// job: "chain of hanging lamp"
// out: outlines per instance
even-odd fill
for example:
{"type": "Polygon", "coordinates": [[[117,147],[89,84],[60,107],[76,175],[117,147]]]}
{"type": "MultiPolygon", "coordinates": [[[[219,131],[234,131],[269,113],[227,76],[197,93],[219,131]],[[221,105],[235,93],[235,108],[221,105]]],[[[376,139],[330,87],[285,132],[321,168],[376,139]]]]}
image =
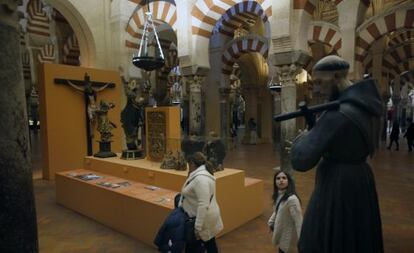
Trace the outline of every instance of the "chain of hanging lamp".
{"type": "MultiPolygon", "coordinates": [[[[161,47],[152,16],[149,3],[151,1],[146,0],[146,5],[149,9],[145,13],[146,18],[141,42],[139,47],[138,56],[133,58],[132,62],[136,67],[144,69],[149,71],[160,68],[164,65],[165,61],[164,55],[161,47]],[[148,56],[148,45],[149,41],[148,30],[150,26],[154,33],[155,38],[156,42],[156,46],[158,49],[160,58],[156,55],[153,58],[148,56]]],[[[156,51],[155,49],[155,55],[156,51]]]]}

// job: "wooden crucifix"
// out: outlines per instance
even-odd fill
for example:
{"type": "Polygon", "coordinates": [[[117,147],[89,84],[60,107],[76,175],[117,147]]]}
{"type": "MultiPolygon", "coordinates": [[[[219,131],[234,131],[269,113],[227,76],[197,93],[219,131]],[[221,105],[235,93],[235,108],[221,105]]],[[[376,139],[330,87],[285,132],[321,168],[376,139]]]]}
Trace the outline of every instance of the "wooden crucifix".
{"type": "Polygon", "coordinates": [[[56,78],[54,80],[55,84],[59,84],[68,85],[84,94],[85,108],[86,126],[87,140],[87,155],[89,156],[93,155],[92,145],[93,133],[93,125],[95,117],[95,113],[98,108],[96,100],[97,98],[97,93],[107,88],[114,88],[116,84],[112,83],[106,83],[94,81],[91,81],[88,73],[85,73],[84,80],[72,80],[56,78]]]}

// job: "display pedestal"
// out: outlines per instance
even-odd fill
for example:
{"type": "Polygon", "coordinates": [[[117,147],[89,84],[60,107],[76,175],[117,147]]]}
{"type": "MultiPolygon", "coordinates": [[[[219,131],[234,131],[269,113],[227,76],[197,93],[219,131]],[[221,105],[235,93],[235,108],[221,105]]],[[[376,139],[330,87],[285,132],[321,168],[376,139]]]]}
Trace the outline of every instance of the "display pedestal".
{"type": "Polygon", "coordinates": [[[99,141],[99,152],[95,154],[94,153],[94,157],[105,158],[112,157],[116,157],[117,155],[111,151],[111,142],[109,141],[99,141]]]}
{"type": "Polygon", "coordinates": [[[126,160],[133,160],[142,159],[143,157],[143,151],[141,150],[123,150],[122,154],[120,158],[126,160]]]}
{"type": "MultiPolygon", "coordinates": [[[[155,192],[147,191],[128,191],[127,187],[116,189],[107,189],[88,181],[87,182],[68,176],[68,174],[77,171],[69,171],[56,174],[56,201],[66,207],[77,211],[108,226],[132,236],[152,246],[153,239],[157,230],[172,209],[172,203],[169,209],[164,209],[146,201],[142,201],[143,198],[158,196],[155,192]],[[125,191],[129,194],[126,198],[117,191],[125,191]],[[127,199],[129,204],[124,204],[127,199]]],[[[264,186],[262,180],[246,177],[243,170],[227,168],[215,173],[216,183],[216,197],[219,205],[224,226],[224,230],[220,233],[220,236],[229,232],[239,227],[262,214],[264,206],[264,186]]],[[[123,160],[115,157],[102,159],[94,157],[85,157],[85,170],[100,175],[105,175],[105,178],[116,178],[115,183],[127,181],[156,186],[170,192],[172,196],[180,191],[188,175],[188,171],[162,170],[159,163],[149,161],[145,159],[137,160],[123,160]]]]}
{"type": "Polygon", "coordinates": [[[105,183],[116,184],[125,182],[125,179],[119,178],[96,172],[87,170],[74,170],[70,171],[57,173],[55,176],[56,184],[56,199],[57,203],[93,219],[113,229],[128,235],[138,240],[154,247],[152,243],[158,230],[165,219],[174,207],[174,198],[177,192],[164,189],[149,189],[148,185],[128,180],[128,185],[115,188],[106,187],[97,183],[105,183]],[[86,173],[95,173],[103,178],[88,181],[84,181],[70,175],[88,174],[86,173]]]}

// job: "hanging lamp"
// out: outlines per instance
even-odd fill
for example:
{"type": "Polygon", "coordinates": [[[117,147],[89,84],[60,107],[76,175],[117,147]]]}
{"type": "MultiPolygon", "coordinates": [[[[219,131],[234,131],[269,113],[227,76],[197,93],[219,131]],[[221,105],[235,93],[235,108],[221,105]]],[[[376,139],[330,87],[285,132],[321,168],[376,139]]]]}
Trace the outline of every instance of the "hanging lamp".
{"type": "Polygon", "coordinates": [[[152,17],[152,14],[150,10],[149,4],[149,0],[147,0],[148,11],[145,13],[146,17],[146,21],[145,21],[143,33],[137,57],[133,55],[132,62],[137,68],[143,69],[147,71],[151,71],[163,67],[165,63],[165,59],[158,37],[152,17]],[[156,44],[154,49],[154,53],[152,56],[149,48],[153,45],[150,44],[151,40],[149,30],[151,27],[154,35],[156,44]]]}

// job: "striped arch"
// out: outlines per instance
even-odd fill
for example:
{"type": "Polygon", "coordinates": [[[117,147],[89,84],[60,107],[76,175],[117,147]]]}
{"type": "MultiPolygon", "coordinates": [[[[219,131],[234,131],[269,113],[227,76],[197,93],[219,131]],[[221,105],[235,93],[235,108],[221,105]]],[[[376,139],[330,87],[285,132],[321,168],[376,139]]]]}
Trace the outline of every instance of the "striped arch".
{"type": "Polygon", "coordinates": [[[80,65],[80,61],[79,59],[80,55],[80,51],[78,41],[74,33],[72,35],[68,37],[63,46],[63,64],[79,66],[80,65]]]}
{"type": "Polygon", "coordinates": [[[373,60],[372,55],[367,56],[364,60],[363,65],[365,68],[365,72],[363,73],[367,73],[372,75],[373,71],[373,60]]]}
{"type": "Polygon", "coordinates": [[[176,6],[174,0],[169,0],[151,1],[146,5],[146,1],[140,0],[128,0],[135,3],[138,4],[137,5],[129,20],[128,24],[126,28],[126,35],[125,46],[129,48],[137,49],[139,46],[143,31],[145,22],[145,12],[150,8],[155,26],[158,26],[164,23],[166,23],[170,25],[175,32],[176,30],[176,23],[177,19],[176,6]]]}
{"type": "Polygon", "coordinates": [[[41,49],[38,55],[38,58],[39,62],[44,63],[52,63],[55,61],[56,57],[56,50],[54,45],[52,44],[45,44],[41,49]]]}
{"type": "Polygon", "coordinates": [[[399,74],[400,75],[408,70],[413,70],[414,68],[414,58],[408,58],[401,62],[396,65],[396,67],[391,63],[387,62],[389,61],[383,62],[385,63],[382,68],[382,75],[384,78],[388,78],[388,80],[392,80],[396,78],[399,74]],[[388,65],[393,65],[394,69],[390,69],[385,66],[390,66],[388,65]]]}
{"type": "MultiPolygon", "coordinates": [[[[312,16],[316,8],[317,2],[319,0],[294,0],[293,3],[293,9],[302,10],[303,10],[312,16]]],[[[361,3],[367,7],[369,7],[371,3],[371,0],[360,0],[361,3]]],[[[345,0],[334,0],[335,4],[337,5],[343,1],[345,0]]]]}
{"type": "Polygon", "coordinates": [[[375,19],[369,20],[363,24],[357,29],[356,48],[355,59],[361,63],[367,55],[370,48],[374,41],[387,34],[394,31],[401,29],[407,29],[414,28],[414,2],[409,5],[404,5],[390,13],[388,12],[380,15],[375,19]]]}
{"type": "MultiPolygon", "coordinates": [[[[249,27],[249,20],[255,20],[258,16],[266,26],[270,26],[269,18],[271,15],[271,8],[270,6],[267,13],[265,12],[261,5],[254,1],[245,1],[236,4],[229,9],[224,13],[220,19],[216,24],[214,30],[218,30],[222,34],[230,37],[234,37],[234,32],[237,28],[242,27],[249,27]]],[[[268,35],[265,36],[268,37],[268,35]]]]}
{"type": "Polygon", "coordinates": [[[408,41],[414,41],[414,29],[410,30],[407,30],[398,34],[398,35],[392,37],[388,43],[388,47],[394,47],[400,44],[402,44],[408,41]]]}
{"type": "MultiPolygon", "coordinates": [[[[405,71],[407,72],[401,74],[400,76],[400,80],[403,79],[404,79],[411,83],[412,84],[414,84],[414,61],[411,61],[410,64],[412,66],[409,71],[405,71]]],[[[414,87],[413,87],[410,85],[411,88],[414,88],[414,87]]]]}
{"type": "Polygon", "coordinates": [[[308,34],[308,41],[309,43],[320,42],[326,44],[327,44],[337,51],[340,56],[340,51],[342,47],[342,36],[339,27],[330,23],[321,21],[316,21],[311,23],[309,27],[308,34]]]}
{"type": "Polygon", "coordinates": [[[25,80],[31,80],[31,70],[30,59],[30,55],[28,50],[24,50],[21,55],[22,60],[23,74],[25,80]]]}
{"type": "Polygon", "coordinates": [[[398,75],[403,72],[410,69],[410,62],[414,57],[414,43],[409,44],[401,45],[386,51],[383,58],[383,65],[382,72],[388,72],[392,74],[394,76],[398,75]]]}
{"type": "Polygon", "coordinates": [[[248,36],[246,37],[240,37],[232,41],[226,48],[222,56],[222,72],[224,75],[228,75],[232,74],[233,66],[237,60],[242,54],[252,52],[256,52],[260,54],[265,58],[267,58],[269,49],[269,44],[265,38],[260,38],[255,36],[253,37],[248,36]]]}
{"type": "Polygon", "coordinates": [[[49,32],[50,27],[49,20],[46,13],[42,10],[44,6],[40,0],[30,0],[27,6],[28,21],[27,24],[27,33],[32,34],[40,36],[49,37],[50,35],[50,30],[49,32]]]}
{"type": "Polygon", "coordinates": [[[221,32],[229,36],[233,33],[235,29],[253,15],[261,17],[264,23],[268,22],[268,18],[272,15],[271,0],[250,0],[246,1],[240,0],[219,0],[215,1],[207,0],[198,0],[191,13],[193,18],[192,30],[192,34],[207,38],[211,38],[212,32],[218,21],[220,21],[221,32]]]}

